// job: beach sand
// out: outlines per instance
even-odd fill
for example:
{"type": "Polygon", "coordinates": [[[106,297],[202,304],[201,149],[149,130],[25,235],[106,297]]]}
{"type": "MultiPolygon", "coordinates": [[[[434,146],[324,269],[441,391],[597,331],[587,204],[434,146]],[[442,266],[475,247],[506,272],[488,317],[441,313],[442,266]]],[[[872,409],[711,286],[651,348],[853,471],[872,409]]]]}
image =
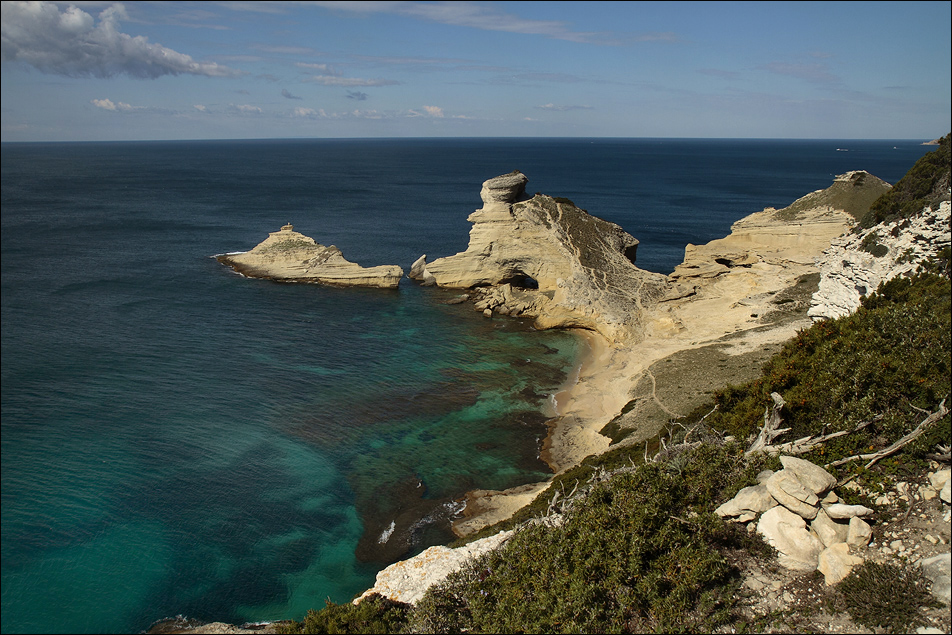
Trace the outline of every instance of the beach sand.
{"type": "MultiPolygon", "coordinates": [[[[739,311],[736,292],[671,305],[649,317],[663,327],[673,314],[681,328],[675,332],[661,328],[648,329],[649,335],[641,342],[613,345],[594,331],[574,330],[584,341],[578,362],[562,389],[554,397],[557,416],[548,422],[550,429],[540,456],[556,474],[578,465],[585,457],[607,451],[613,440],[601,433],[609,423],[626,434],[623,444],[643,443],[658,434],[670,420],[682,417],[709,400],[710,392],[729,384],[743,383],[757,377],[763,364],[788,340],[813,322],[805,315],[819,276],[784,276],[768,294],[774,304],[752,309],[745,304],[739,311]]],[[[455,535],[464,537],[509,518],[548,487],[548,482],[525,485],[502,491],[478,490],[467,493],[462,517],[452,524],[455,535]]]]}

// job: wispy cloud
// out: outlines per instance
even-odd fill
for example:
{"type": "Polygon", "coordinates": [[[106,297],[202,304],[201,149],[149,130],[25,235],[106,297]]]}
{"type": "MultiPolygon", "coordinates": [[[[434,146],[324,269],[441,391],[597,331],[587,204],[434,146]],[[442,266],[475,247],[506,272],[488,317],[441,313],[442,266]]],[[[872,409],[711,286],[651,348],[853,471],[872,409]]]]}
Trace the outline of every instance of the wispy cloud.
{"type": "Polygon", "coordinates": [[[107,98],[105,99],[94,99],[90,100],[90,103],[99,108],[110,111],[119,112],[129,112],[144,109],[141,107],[136,107],[122,101],[114,102],[107,98]]]}
{"type": "Polygon", "coordinates": [[[316,75],[311,77],[304,81],[315,82],[324,85],[331,86],[354,87],[364,87],[377,86],[398,85],[400,82],[384,79],[372,79],[350,78],[333,75],[316,75]]]}
{"type": "Polygon", "coordinates": [[[282,89],[281,94],[284,97],[288,99],[295,100],[302,100],[303,98],[299,96],[294,95],[289,91],[286,89],[282,89]]]}
{"type": "MultiPolygon", "coordinates": [[[[497,31],[528,35],[536,35],[549,38],[575,42],[608,45],[617,45],[641,42],[672,42],[680,40],[676,34],[668,32],[619,33],[600,31],[581,31],[573,29],[570,24],[563,21],[530,19],[506,12],[491,4],[468,2],[385,2],[319,1],[305,3],[334,10],[361,13],[389,13],[425,21],[490,31],[497,31]]],[[[252,6],[244,5],[244,10],[250,10],[252,6]]],[[[273,6],[261,10],[275,10],[273,6]]],[[[270,1],[268,5],[282,4],[270,1]]],[[[258,6],[263,3],[250,3],[258,6]]]]}
{"type": "Polygon", "coordinates": [[[588,105],[556,105],[552,103],[541,105],[534,107],[537,109],[560,112],[579,110],[591,110],[595,107],[588,105]]]}
{"type": "Polygon", "coordinates": [[[700,74],[727,79],[737,79],[741,77],[740,73],[721,69],[711,68],[704,68],[697,71],[700,74]]]}
{"type": "Polygon", "coordinates": [[[236,76],[240,73],[226,66],[211,62],[197,62],[190,56],[148,41],[147,37],[130,35],[119,31],[120,21],[127,17],[122,4],[111,5],[99,14],[98,20],[72,4],[61,11],[53,2],[33,2],[3,1],[2,6],[2,40],[0,56],[3,62],[22,62],[43,72],[73,77],[94,77],[105,78],[123,75],[150,80],[165,75],[189,74],[216,77],[236,76]]]}
{"type": "Polygon", "coordinates": [[[812,83],[819,84],[830,84],[840,82],[840,78],[830,72],[826,64],[821,63],[805,64],[796,64],[781,62],[771,62],[760,67],[761,69],[775,74],[793,77],[812,83]]]}
{"type": "Polygon", "coordinates": [[[368,99],[369,95],[365,93],[358,91],[352,91],[348,90],[346,95],[348,99],[353,99],[359,101],[364,101],[368,99]]]}

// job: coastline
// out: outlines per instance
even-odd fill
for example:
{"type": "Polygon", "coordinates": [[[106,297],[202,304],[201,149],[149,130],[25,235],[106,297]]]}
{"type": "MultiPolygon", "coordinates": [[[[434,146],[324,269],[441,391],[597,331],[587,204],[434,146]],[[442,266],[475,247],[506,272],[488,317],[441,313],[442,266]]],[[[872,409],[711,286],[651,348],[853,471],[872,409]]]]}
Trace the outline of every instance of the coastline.
{"type": "MultiPolygon", "coordinates": [[[[690,284],[693,292],[643,307],[642,336],[613,342],[593,330],[572,329],[584,342],[577,366],[563,388],[554,397],[557,416],[547,422],[550,429],[539,455],[557,475],[576,466],[589,455],[605,452],[613,443],[608,427],[626,431],[624,444],[643,443],[657,434],[669,421],[686,415],[703,402],[708,391],[723,385],[745,381],[759,373],[760,366],[780,345],[812,322],[806,314],[819,279],[815,258],[853,224],[848,214],[819,207],[801,214],[794,232],[775,210],[754,213],[738,221],[727,236],[704,245],[686,247],[684,272],[675,272],[668,280],[690,284]],[[748,254],[752,264],[730,268],[724,267],[712,276],[707,273],[694,274],[689,270],[738,250],[748,254]],[[667,369],[681,366],[677,373],[667,369]]],[[[462,517],[451,524],[455,534],[462,538],[507,519],[546,489],[550,480],[503,491],[479,490],[467,493],[462,517]]]]}

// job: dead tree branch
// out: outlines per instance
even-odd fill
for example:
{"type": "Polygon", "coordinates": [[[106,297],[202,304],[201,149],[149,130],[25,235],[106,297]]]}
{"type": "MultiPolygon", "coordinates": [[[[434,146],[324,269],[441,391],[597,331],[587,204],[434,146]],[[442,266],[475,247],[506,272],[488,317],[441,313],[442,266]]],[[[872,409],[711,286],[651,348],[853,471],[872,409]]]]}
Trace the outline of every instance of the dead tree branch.
{"type": "Polygon", "coordinates": [[[837,467],[854,460],[869,460],[865,467],[869,468],[879,460],[893,454],[916,439],[944,417],[949,411],[946,405],[946,399],[943,399],[935,411],[930,414],[912,431],[885,449],[873,453],[856,455],[835,461],[826,465],[825,468],[837,467]]]}
{"type": "Polygon", "coordinates": [[[755,440],[745,453],[746,456],[763,450],[770,445],[775,438],[788,431],[790,428],[778,428],[782,422],[780,412],[785,403],[782,397],[778,393],[774,392],[770,395],[774,403],[773,408],[769,407],[765,409],[764,418],[764,424],[755,440]]]}

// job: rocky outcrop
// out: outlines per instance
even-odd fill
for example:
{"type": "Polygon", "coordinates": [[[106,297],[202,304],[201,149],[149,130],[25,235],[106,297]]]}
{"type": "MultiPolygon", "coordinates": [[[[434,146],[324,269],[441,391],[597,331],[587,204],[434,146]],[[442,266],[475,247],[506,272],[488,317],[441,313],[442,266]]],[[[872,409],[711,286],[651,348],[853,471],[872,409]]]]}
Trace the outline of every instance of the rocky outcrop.
{"type": "Polygon", "coordinates": [[[377,574],[375,585],[353,601],[355,605],[370,595],[377,593],[392,600],[415,605],[423,596],[429,587],[440,582],[453,572],[461,568],[466,561],[498,548],[512,535],[513,531],[503,531],[492,536],[472,542],[462,547],[454,549],[442,546],[432,546],[413,558],[392,564],[377,574]]]}
{"type": "Polygon", "coordinates": [[[728,236],[702,245],[686,245],[684,261],[675,268],[658,303],[653,306],[646,322],[646,336],[669,341],[680,336],[694,341],[713,341],[727,333],[750,330],[762,325],[783,313],[807,308],[808,296],[800,300],[798,290],[819,272],[815,260],[832,241],[854,225],[856,216],[866,213],[872,200],[889,188],[888,184],[865,172],[850,172],[837,177],[830,187],[808,194],[782,209],[769,208],[749,215],[734,223],[728,236]]]}
{"type": "Polygon", "coordinates": [[[216,256],[218,261],[233,268],[237,272],[248,277],[291,282],[308,282],[339,286],[350,286],[388,288],[397,288],[404,271],[396,265],[388,265],[366,268],[346,260],[336,246],[325,246],[317,243],[311,238],[293,230],[293,226],[289,224],[282,227],[280,231],[270,233],[268,238],[248,252],[233,253],[216,256]]]}
{"type": "Polygon", "coordinates": [[[611,341],[637,341],[641,339],[641,308],[659,295],[666,282],[665,276],[644,271],[633,265],[638,241],[617,225],[592,216],[568,200],[539,194],[524,201],[525,175],[517,172],[485,181],[481,193],[484,206],[468,217],[472,224],[469,246],[465,252],[428,263],[418,260],[410,276],[446,288],[484,289],[476,299],[478,311],[533,317],[537,328],[575,327],[597,331],[611,341]]]}
{"type": "Polygon", "coordinates": [[[867,211],[871,203],[890,187],[887,183],[865,172],[851,172],[836,177],[831,187],[805,195],[784,209],[767,208],[761,212],[752,214],[734,223],[728,236],[699,246],[689,244],[686,248],[684,262],[675,269],[671,277],[683,287],[695,280],[714,278],[735,270],[789,263],[812,265],[815,254],[828,247],[832,239],[840,235],[854,223],[856,218],[867,211]]]}
{"type": "Polygon", "coordinates": [[[743,489],[731,500],[720,506],[715,513],[724,518],[732,518],[737,522],[750,522],[761,512],[756,529],[779,553],[779,563],[787,568],[799,571],[821,570],[828,585],[836,584],[851,571],[852,567],[863,562],[861,557],[851,554],[851,549],[858,549],[868,544],[871,534],[870,526],[860,518],[871,514],[872,510],[860,505],[846,505],[838,502],[838,497],[831,491],[837,480],[824,469],[808,461],[790,456],[781,456],[783,469],[777,472],[762,474],[762,484],[743,489]]]}
{"type": "Polygon", "coordinates": [[[944,248],[948,248],[952,239],[950,232],[950,205],[947,201],[939,204],[937,209],[926,208],[920,215],[910,219],[900,219],[837,238],[818,260],[821,277],[818,290],[813,298],[809,314],[814,320],[847,316],[858,308],[863,296],[873,293],[881,283],[916,270],[922,262],[931,258],[944,248]]]}

